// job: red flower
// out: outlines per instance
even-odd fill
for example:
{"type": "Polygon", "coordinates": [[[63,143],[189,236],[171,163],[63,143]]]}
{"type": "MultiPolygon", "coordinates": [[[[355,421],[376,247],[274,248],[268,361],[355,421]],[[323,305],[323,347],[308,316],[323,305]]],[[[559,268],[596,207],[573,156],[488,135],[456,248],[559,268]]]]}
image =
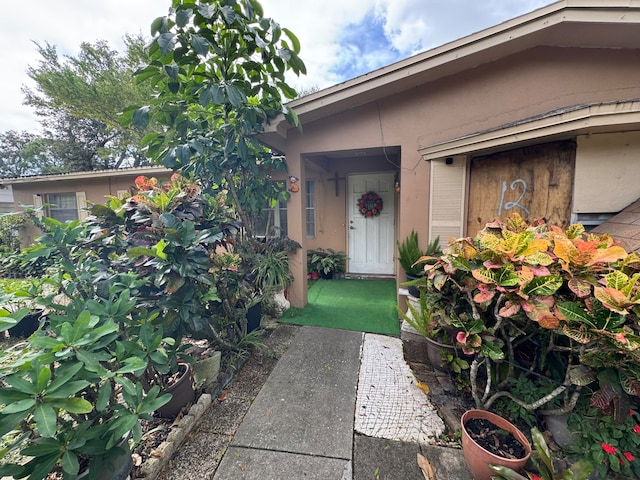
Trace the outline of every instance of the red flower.
{"type": "Polygon", "coordinates": [[[635,459],[635,457],[629,452],[624,452],[623,454],[626,459],[630,462],[634,461],[635,459]]]}
{"type": "Polygon", "coordinates": [[[633,427],[633,431],[638,434],[640,435],[640,426],[638,425],[636,425],[633,427]]]}
{"type": "Polygon", "coordinates": [[[539,476],[535,475],[537,474],[530,473],[531,477],[531,480],[542,480],[539,476]]]}
{"type": "Polygon", "coordinates": [[[604,451],[609,454],[614,455],[617,453],[616,448],[605,443],[601,443],[601,446],[604,451]]]}

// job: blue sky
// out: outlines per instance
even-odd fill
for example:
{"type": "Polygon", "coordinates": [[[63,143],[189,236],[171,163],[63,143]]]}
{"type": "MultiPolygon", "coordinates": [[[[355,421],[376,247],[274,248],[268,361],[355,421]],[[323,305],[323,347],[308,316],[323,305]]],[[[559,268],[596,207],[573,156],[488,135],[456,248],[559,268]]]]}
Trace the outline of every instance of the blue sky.
{"type": "MultiPolygon", "coordinates": [[[[361,0],[261,0],[265,14],[291,30],[299,37],[302,47],[301,57],[307,65],[308,76],[290,79],[290,83],[299,90],[315,87],[324,88],[497,24],[551,3],[546,0],[361,0]]],[[[150,24],[155,17],[165,14],[171,4],[169,0],[31,0],[27,4],[8,2],[4,4],[0,18],[0,41],[3,46],[2,55],[3,73],[0,77],[0,132],[12,129],[38,131],[38,123],[32,111],[22,104],[21,86],[30,84],[25,72],[29,65],[35,65],[38,59],[33,42],[55,44],[60,52],[75,54],[83,41],[107,40],[113,47],[120,48],[124,33],[148,33],[150,24]]]]}

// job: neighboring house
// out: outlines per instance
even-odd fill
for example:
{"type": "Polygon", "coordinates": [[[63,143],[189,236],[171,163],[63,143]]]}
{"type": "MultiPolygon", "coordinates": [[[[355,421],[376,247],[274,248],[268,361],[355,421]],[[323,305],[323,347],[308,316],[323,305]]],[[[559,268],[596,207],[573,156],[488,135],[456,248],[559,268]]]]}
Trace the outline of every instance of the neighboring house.
{"type": "Polygon", "coordinates": [[[594,226],[626,208],[640,197],[640,2],[625,0],[564,0],[466,37],[291,102],[302,123],[302,134],[282,119],[269,126],[262,140],[286,156],[290,175],[299,178],[299,191],[292,194],[287,206],[287,234],[305,247],[291,259],[295,282],[288,295],[294,306],[306,305],[306,249],[328,247],[348,252],[348,273],[367,275],[395,275],[399,284],[404,280],[395,258],[395,243],[416,228],[423,247],[438,235],[444,244],[449,237],[472,236],[488,221],[517,212],[527,218],[542,218],[563,225],[578,221],[594,226]],[[365,217],[358,210],[357,201],[368,191],[374,191],[384,202],[379,216],[365,217]]]}
{"type": "Polygon", "coordinates": [[[14,211],[14,200],[12,186],[10,185],[2,184],[0,180],[0,213],[10,213],[14,211]]]}
{"type": "MultiPolygon", "coordinates": [[[[87,207],[87,201],[96,204],[105,202],[107,196],[119,196],[130,193],[134,187],[135,178],[141,175],[163,179],[168,179],[172,172],[162,167],[139,167],[114,170],[106,170],[0,179],[0,185],[12,187],[14,204],[13,211],[23,211],[22,206],[45,207],[45,212],[47,216],[63,221],[86,218],[88,214],[87,207]]],[[[20,235],[22,247],[30,245],[41,232],[34,226],[29,226],[20,235]]]]}

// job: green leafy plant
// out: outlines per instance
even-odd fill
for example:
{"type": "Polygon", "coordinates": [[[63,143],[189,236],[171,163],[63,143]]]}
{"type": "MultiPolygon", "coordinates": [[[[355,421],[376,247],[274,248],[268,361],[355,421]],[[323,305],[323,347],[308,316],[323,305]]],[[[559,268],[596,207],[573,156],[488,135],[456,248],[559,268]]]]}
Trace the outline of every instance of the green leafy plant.
{"type": "Polygon", "coordinates": [[[422,259],[427,276],[424,281],[427,290],[440,296],[436,305],[438,317],[457,328],[456,341],[466,354],[474,356],[469,373],[473,398],[479,408],[490,408],[497,399],[505,397],[526,409],[535,410],[560,398],[563,404],[555,410],[569,411],[587,386],[598,381],[600,389],[595,391],[592,401],[606,413],[627,396],[636,396],[640,393],[637,366],[640,359],[640,340],[638,322],[640,291],[638,286],[640,259],[614,243],[609,235],[586,234],[582,225],[573,225],[565,230],[537,220],[529,224],[515,213],[505,222],[490,222],[476,237],[452,240],[435,262],[430,256],[422,259]],[[508,379],[514,377],[520,348],[529,344],[536,346],[540,353],[536,362],[522,367],[541,375],[551,371],[559,386],[533,401],[523,402],[509,391],[508,379]],[[487,372],[483,378],[477,377],[481,365],[487,372]],[[497,376],[498,364],[506,360],[505,365],[497,376]]]}
{"type": "Polygon", "coordinates": [[[531,460],[537,469],[537,473],[527,472],[521,474],[507,467],[503,466],[491,465],[490,468],[499,475],[493,478],[508,480],[585,480],[593,470],[593,466],[585,460],[577,461],[566,470],[558,472],[554,465],[551,453],[543,436],[537,428],[533,427],[531,430],[534,448],[536,453],[532,455],[531,460]]]}
{"type": "Polygon", "coordinates": [[[157,18],[151,25],[153,38],[149,47],[150,62],[136,73],[138,80],[150,82],[157,90],[146,105],[135,105],[125,110],[122,121],[140,126],[157,126],[157,133],[147,135],[143,140],[149,156],[167,167],[201,179],[207,192],[219,189],[224,191],[235,208],[249,237],[254,237],[251,215],[276,199],[286,197],[287,192],[273,187],[269,174],[275,163],[282,169],[286,164],[281,157],[275,157],[258,142],[257,137],[272,118],[282,115],[293,125],[299,125],[298,116],[282,102],[296,97],[296,91],[286,83],[285,75],[306,73],[306,67],[299,57],[300,43],[294,34],[271,19],[263,17],[263,8],[257,0],[238,1],[198,0],[187,3],[174,0],[169,15],[157,18]]]}
{"type": "Polygon", "coordinates": [[[287,251],[268,251],[259,262],[254,271],[256,283],[263,288],[283,288],[289,285],[293,282],[293,277],[290,272],[289,268],[288,255],[287,251]]]}
{"type": "MultiPolygon", "coordinates": [[[[243,348],[255,344],[246,340],[243,298],[246,290],[239,255],[233,252],[234,219],[221,197],[204,197],[196,185],[178,176],[164,183],[140,177],[137,182],[140,190],[128,200],[113,198],[103,205],[93,205],[90,220],[62,223],[52,218],[32,216],[43,234],[26,259],[51,258],[55,267],[31,301],[47,310],[47,323],[31,336],[19,355],[8,351],[0,361],[0,434],[15,439],[0,452],[3,462],[0,474],[41,479],[51,470],[73,476],[88,467],[93,474],[123,449],[119,445],[127,438],[136,443],[141,439],[140,419],[150,420],[152,412],[171,399],[160,390],[184,357],[180,340],[185,332],[204,337],[227,352],[242,354],[243,348]],[[10,452],[22,455],[15,461],[6,457],[10,452]]],[[[4,330],[21,322],[22,311],[0,310],[0,330],[4,330]]]]}
{"type": "MultiPolygon", "coordinates": [[[[509,392],[525,404],[533,403],[542,395],[550,393],[556,387],[547,379],[542,379],[532,380],[523,372],[518,376],[508,378],[505,387],[509,392]]],[[[530,427],[535,426],[537,419],[534,411],[526,408],[515,402],[507,398],[503,397],[498,399],[495,404],[496,412],[508,419],[523,422],[530,427]]]]}
{"type": "Polygon", "coordinates": [[[325,249],[312,249],[308,250],[309,263],[311,267],[312,271],[316,271],[326,276],[335,273],[344,273],[346,270],[346,261],[347,257],[345,252],[339,251],[329,248],[325,249]]]}
{"type": "Polygon", "coordinates": [[[14,254],[20,250],[20,242],[19,233],[20,229],[24,228],[29,224],[30,220],[26,214],[22,213],[11,213],[0,215],[0,252],[7,254],[14,254]]]}
{"type": "Polygon", "coordinates": [[[417,309],[411,302],[407,302],[407,313],[398,307],[396,307],[401,318],[414,328],[419,334],[433,339],[441,330],[441,326],[434,317],[434,306],[429,300],[429,295],[425,292],[421,292],[419,299],[419,304],[417,309]]]}
{"type": "Polygon", "coordinates": [[[419,246],[417,231],[413,230],[402,242],[397,241],[398,256],[398,260],[404,271],[411,276],[419,276],[424,274],[423,263],[416,263],[422,258],[426,256],[434,256],[438,254],[440,249],[439,242],[439,237],[430,242],[426,251],[422,251],[419,246]]]}

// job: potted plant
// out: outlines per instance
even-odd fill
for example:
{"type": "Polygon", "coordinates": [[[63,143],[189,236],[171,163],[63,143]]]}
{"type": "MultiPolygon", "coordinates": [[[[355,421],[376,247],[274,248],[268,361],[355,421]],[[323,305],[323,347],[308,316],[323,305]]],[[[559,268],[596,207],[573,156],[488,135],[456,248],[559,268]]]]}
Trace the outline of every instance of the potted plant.
{"type": "MultiPolygon", "coordinates": [[[[275,302],[276,306],[274,313],[279,316],[290,307],[290,303],[285,296],[285,290],[294,280],[289,268],[289,254],[301,247],[298,243],[285,237],[275,237],[263,240],[251,240],[242,245],[239,250],[242,254],[244,266],[247,272],[246,277],[253,287],[255,295],[269,298],[275,302]]],[[[249,302],[248,306],[252,306],[255,302],[249,302]]]]}
{"type": "Polygon", "coordinates": [[[417,286],[419,278],[424,275],[424,261],[418,263],[419,260],[429,256],[437,255],[439,251],[439,237],[430,242],[426,251],[422,251],[419,246],[417,231],[412,230],[410,234],[404,239],[402,243],[397,242],[398,254],[398,260],[400,264],[405,272],[408,281],[407,285],[411,296],[418,298],[421,295],[417,286]]]}
{"type": "Polygon", "coordinates": [[[335,250],[331,248],[325,249],[312,249],[308,251],[309,261],[312,266],[313,271],[317,271],[322,278],[327,279],[332,279],[335,274],[340,274],[346,272],[346,263],[347,257],[345,252],[335,250]]]}
{"type": "Polygon", "coordinates": [[[464,457],[471,474],[475,480],[489,480],[493,477],[495,472],[489,467],[492,465],[502,465],[517,471],[524,467],[531,455],[531,447],[527,439],[519,429],[501,416],[485,410],[468,410],[461,416],[462,445],[464,457]]]}
{"type": "Polygon", "coordinates": [[[414,330],[424,338],[427,361],[436,369],[442,371],[453,371],[458,373],[469,368],[468,362],[459,355],[459,351],[448,336],[444,323],[437,318],[437,311],[434,299],[437,295],[425,291],[421,291],[418,299],[407,301],[408,311],[404,312],[398,307],[396,307],[402,319],[408,323],[414,330]]]}

